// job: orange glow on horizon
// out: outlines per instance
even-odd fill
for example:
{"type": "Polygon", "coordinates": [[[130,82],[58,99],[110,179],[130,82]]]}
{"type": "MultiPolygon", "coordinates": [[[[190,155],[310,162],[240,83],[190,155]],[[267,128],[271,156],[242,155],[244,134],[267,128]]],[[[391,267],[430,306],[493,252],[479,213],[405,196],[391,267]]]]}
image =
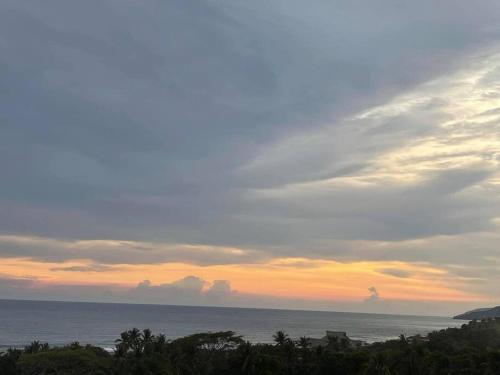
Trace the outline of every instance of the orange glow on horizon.
{"type": "Polygon", "coordinates": [[[275,259],[263,264],[238,264],[203,266],[181,263],[147,264],[134,265],[128,264],[110,265],[98,270],[86,269],[93,264],[85,260],[77,260],[60,263],[39,262],[23,258],[0,258],[0,272],[4,277],[37,279],[36,287],[46,287],[52,285],[105,285],[119,289],[135,287],[139,282],[148,279],[154,285],[170,283],[190,275],[197,276],[210,282],[223,279],[229,281],[233,290],[243,294],[262,295],[308,300],[361,301],[368,296],[367,288],[373,285],[379,290],[382,298],[390,300],[432,301],[478,301],[487,300],[482,296],[463,292],[459,280],[450,278],[446,271],[426,265],[391,261],[364,262],[339,262],[328,260],[312,260],[301,258],[291,258],[275,259]],[[391,275],[391,270],[404,272],[404,277],[391,275]]]}

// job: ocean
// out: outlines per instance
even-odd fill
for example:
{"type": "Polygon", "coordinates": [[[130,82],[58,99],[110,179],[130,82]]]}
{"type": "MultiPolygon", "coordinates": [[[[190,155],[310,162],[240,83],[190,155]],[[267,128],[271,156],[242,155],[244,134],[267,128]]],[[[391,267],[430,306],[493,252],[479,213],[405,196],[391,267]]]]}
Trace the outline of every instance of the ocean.
{"type": "Polygon", "coordinates": [[[92,303],[0,300],[0,349],[22,346],[36,339],[54,345],[61,345],[76,341],[85,344],[91,344],[111,349],[122,331],[136,327],[140,329],[149,328],[155,333],[163,333],[170,339],[201,332],[225,330],[231,330],[243,336],[248,341],[265,343],[272,342],[272,334],[278,330],[285,330],[293,339],[301,336],[320,337],[324,336],[326,330],[345,331],[349,337],[369,342],[382,341],[397,337],[401,334],[409,335],[422,334],[449,327],[457,327],[464,323],[447,317],[439,317],[333,312],[216,307],[92,303]]]}

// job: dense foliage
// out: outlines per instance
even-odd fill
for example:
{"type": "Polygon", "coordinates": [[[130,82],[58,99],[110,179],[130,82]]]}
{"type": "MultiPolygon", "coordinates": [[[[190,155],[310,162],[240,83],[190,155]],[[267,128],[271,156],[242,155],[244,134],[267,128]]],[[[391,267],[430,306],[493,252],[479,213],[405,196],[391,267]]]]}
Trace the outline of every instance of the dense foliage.
{"type": "Polygon", "coordinates": [[[354,348],[332,341],[324,347],[311,347],[309,339],[303,337],[294,342],[281,330],[273,336],[275,344],[252,344],[231,332],[200,333],[170,341],[163,335],[154,335],[148,330],[141,331],[134,329],[122,333],[116,344],[115,353],[109,353],[98,347],[73,343],[64,347],[52,348],[36,341],[21,350],[12,349],[0,355],[0,375],[31,375],[40,374],[77,375],[220,375],[292,375],[349,374],[378,375],[399,374],[406,375],[485,374],[489,375],[500,374],[500,319],[469,322],[460,328],[452,328],[432,333],[425,337],[401,337],[395,340],[354,348]]]}

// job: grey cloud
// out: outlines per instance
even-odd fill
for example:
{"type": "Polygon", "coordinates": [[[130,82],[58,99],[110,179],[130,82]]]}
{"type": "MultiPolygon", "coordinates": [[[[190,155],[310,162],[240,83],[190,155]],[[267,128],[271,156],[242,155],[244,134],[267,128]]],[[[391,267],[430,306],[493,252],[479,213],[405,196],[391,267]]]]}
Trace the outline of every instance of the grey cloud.
{"type": "Polygon", "coordinates": [[[153,285],[148,279],[138,284],[138,287],[128,292],[131,297],[136,301],[154,303],[177,304],[200,305],[231,305],[238,293],[232,290],[229,280],[215,280],[211,283],[196,276],[191,275],[170,283],[157,285],[153,285]]]}
{"type": "Polygon", "coordinates": [[[211,294],[217,296],[224,296],[230,293],[231,289],[230,282],[226,280],[215,280],[208,290],[207,291],[208,294],[211,294]]]}
{"type": "MultiPolygon", "coordinates": [[[[190,1],[150,2],[140,6],[131,0],[121,3],[89,1],[75,6],[56,0],[26,5],[6,0],[0,26],[2,33],[2,123],[2,164],[3,176],[0,227],[4,233],[36,234],[50,237],[150,239],[178,242],[213,243],[224,241],[220,228],[245,208],[243,202],[246,185],[261,186],[264,179],[248,181],[235,176],[237,168],[253,159],[265,145],[298,130],[313,129],[366,106],[376,104],[459,63],[471,51],[482,47],[496,36],[497,2],[487,2],[481,12],[462,1],[455,18],[435,9],[435,2],[421,2],[417,5],[395,6],[391,3],[358,7],[349,2],[304,4],[300,2],[227,2],[190,1]]],[[[364,160],[347,160],[331,173],[345,173],[364,166],[364,160]]]]}
{"type": "Polygon", "coordinates": [[[205,281],[195,276],[188,276],[186,277],[170,284],[164,284],[160,285],[160,287],[165,288],[176,288],[180,289],[193,291],[197,292],[201,292],[205,283],[205,281]]]}
{"type": "Polygon", "coordinates": [[[467,188],[483,181],[489,176],[489,171],[474,169],[456,169],[429,176],[428,180],[409,185],[379,186],[340,188],[325,186],[313,187],[295,187],[266,191],[260,196],[267,204],[254,207],[251,213],[279,229],[271,220],[281,217],[288,228],[297,228],[287,232],[287,236],[281,236],[289,245],[305,239],[386,240],[397,240],[426,237],[442,234],[450,235],[481,230],[493,229],[492,221],[498,211],[498,202],[490,197],[483,198],[462,196],[459,193],[467,188]]]}
{"type": "MultiPolygon", "coordinates": [[[[214,280],[210,287],[206,290],[205,294],[207,299],[213,304],[218,305],[224,304],[228,304],[228,300],[229,301],[234,300],[234,296],[238,294],[231,289],[231,283],[227,280],[214,280]]],[[[238,303],[235,301],[229,302],[229,304],[233,304],[238,307],[238,303]]]]}
{"type": "Polygon", "coordinates": [[[105,265],[99,264],[90,264],[92,265],[78,266],[73,266],[57,267],[51,268],[51,271],[58,272],[56,271],[73,272],[108,272],[112,269],[111,268],[105,265]]]}
{"type": "MultiPolygon", "coordinates": [[[[413,90],[421,84],[449,74],[494,52],[500,32],[500,4],[487,0],[479,7],[469,1],[436,1],[359,3],[348,1],[306,3],[298,0],[214,1],[177,0],[136,2],[132,0],[69,2],[61,0],[33,1],[2,0],[0,23],[0,170],[0,234],[24,237],[39,236],[42,240],[21,243],[0,238],[0,254],[5,257],[23,256],[44,261],[64,261],[84,257],[96,263],[94,270],[107,264],[127,263],[187,262],[204,265],[255,262],[278,256],[398,259],[442,263],[455,263],[458,254],[466,261],[481,263],[494,250],[459,245],[455,253],[427,242],[426,246],[401,244],[409,240],[498,231],[493,222],[499,213],[498,188],[485,182],[497,172],[480,165],[451,168],[445,163],[416,184],[302,189],[301,184],[352,177],[372,172],[374,159],[429,136],[453,145],[460,139],[445,137],[448,129],[436,129],[436,124],[449,120],[446,95],[430,97],[406,112],[368,117],[359,114],[413,90]],[[120,239],[118,246],[100,243],[81,245],[81,240],[120,239]],[[391,241],[384,252],[372,244],[391,241]],[[227,251],[224,247],[244,249],[242,253],[227,251]],[[481,184],[482,191],[469,192],[481,184]],[[367,249],[355,247],[363,241],[367,249]]],[[[498,69],[483,77],[479,84],[494,85],[498,80],[498,69]]],[[[482,160],[498,160],[498,152],[477,151],[482,160]]],[[[474,121],[453,127],[461,137],[477,137],[478,133],[458,132],[474,121]]],[[[487,123],[490,134],[498,134],[497,116],[487,123]]],[[[219,296],[228,286],[222,282],[212,291],[219,296]]],[[[433,155],[419,156],[433,162],[433,155]]],[[[419,161],[409,158],[408,166],[419,161]]]]}
{"type": "Polygon", "coordinates": [[[5,299],[25,299],[70,300],[101,300],[113,293],[120,292],[119,288],[110,287],[115,290],[112,293],[108,286],[68,285],[64,285],[58,284],[54,285],[44,284],[37,278],[28,276],[22,277],[14,277],[7,275],[0,275],[0,295],[5,299]]]}
{"type": "MultiPolygon", "coordinates": [[[[496,267],[495,259],[499,258],[498,242],[500,238],[498,233],[482,232],[478,233],[472,233],[442,236],[436,236],[414,240],[388,241],[358,241],[346,243],[338,243],[335,247],[347,247],[346,251],[341,255],[348,259],[353,256],[368,260],[399,260],[409,262],[422,262],[440,267],[453,265],[472,270],[476,268],[489,267],[496,267]]],[[[481,275],[481,271],[476,271],[481,275]]]]}
{"type": "Polygon", "coordinates": [[[253,183],[253,187],[264,188],[277,187],[288,184],[305,182],[352,175],[359,173],[368,168],[376,157],[399,147],[403,144],[436,132],[436,125],[445,119],[440,106],[435,106],[436,99],[426,97],[424,102],[414,106],[410,111],[382,116],[373,115],[367,117],[359,115],[338,121],[331,120],[316,132],[305,131],[280,141],[264,150],[253,160],[239,170],[246,180],[253,183]]]}
{"type": "Polygon", "coordinates": [[[36,283],[35,279],[24,277],[26,278],[14,278],[0,275],[0,289],[9,289],[13,292],[18,289],[25,289],[33,287],[36,283]]]}
{"type": "Polygon", "coordinates": [[[179,262],[202,265],[241,263],[262,261],[268,258],[262,251],[202,245],[159,243],[109,240],[78,241],[49,238],[14,236],[0,236],[0,256],[7,257],[25,257],[46,262],[59,262],[77,259],[83,259],[92,260],[94,264],[82,267],[56,267],[54,271],[106,271],[105,264],[151,264],[156,263],[179,262]]]}
{"type": "Polygon", "coordinates": [[[399,242],[410,239],[433,237],[444,234],[449,236],[488,230],[496,230],[491,221],[498,211],[497,203],[487,198],[461,196],[460,192],[490,176],[487,170],[454,170],[431,177],[427,182],[408,186],[387,186],[375,188],[319,189],[314,191],[278,192],[276,197],[265,199],[259,197],[255,204],[249,201],[246,214],[224,222],[216,222],[206,225],[206,230],[211,231],[223,223],[224,244],[240,244],[240,250],[211,245],[189,246],[178,244],[125,241],[78,241],[37,238],[27,241],[22,237],[0,236],[0,254],[11,257],[26,256],[45,261],[59,261],[83,258],[106,264],[129,263],[183,262],[206,265],[211,264],[254,263],[278,256],[365,259],[382,259],[438,262],[455,260],[452,254],[464,253],[466,262],[479,255],[454,248],[448,251],[433,244],[433,240],[425,242],[425,248],[418,246],[418,251],[407,251],[399,248],[399,242]],[[386,253],[370,252],[371,244],[350,244],[345,241],[394,241],[394,246],[386,247],[386,253]]]}
{"type": "Polygon", "coordinates": [[[139,282],[137,286],[137,289],[146,289],[150,287],[151,287],[151,281],[149,280],[144,280],[140,282],[139,282]]]}
{"type": "Polygon", "coordinates": [[[381,270],[382,273],[400,278],[407,278],[411,277],[412,273],[407,271],[393,268],[387,268],[389,269],[385,269],[381,270]]]}
{"type": "Polygon", "coordinates": [[[148,303],[152,302],[168,304],[181,304],[194,305],[201,304],[203,305],[210,304],[210,294],[204,290],[204,286],[208,283],[204,280],[196,276],[187,276],[182,279],[169,283],[157,285],[153,285],[149,280],[145,280],[139,283],[136,288],[129,291],[129,295],[136,301],[148,303]]]}
{"type": "Polygon", "coordinates": [[[368,288],[368,290],[370,294],[370,296],[365,299],[364,302],[367,303],[372,303],[377,302],[380,300],[380,296],[378,291],[376,287],[372,286],[368,288]]]}

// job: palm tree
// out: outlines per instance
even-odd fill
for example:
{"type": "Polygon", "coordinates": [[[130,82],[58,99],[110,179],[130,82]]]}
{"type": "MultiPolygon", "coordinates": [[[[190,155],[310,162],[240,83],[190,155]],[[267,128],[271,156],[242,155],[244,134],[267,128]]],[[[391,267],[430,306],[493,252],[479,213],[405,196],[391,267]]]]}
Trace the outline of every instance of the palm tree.
{"type": "Polygon", "coordinates": [[[115,340],[116,346],[115,354],[119,357],[125,356],[125,355],[129,350],[131,348],[130,331],[125,331],[120,334],[120,338],[115,340]]]}
{"type": "Polygon", "coordinates": [[[273,335],[273,340],[276,342],[277,346],[281,346],[282,347],[289,341],[289,337],[284,331],[280,330],[273,335]]]}
{"type": "Polygon", "coordinates": [[[304,350],[307,350],[310,346],[310,339],[304,336],[302,337],[300,337],[297,343],[298,347],[304,350]]]}
{"type": "Polygon", "coordinates": [[[304,336],[300,337],[296,345],[300,348],[301,352],[301,358],[303,362],[307,362],[310,358],[310,353],[311,355],[310,349],[309,351],[311,344],[310,339],[304,336]]]}
{"type": "Polygon", "coordinates": [[[130,347],[131,349],[135,352],[136,356],[140,356],[142,352],[142,335],[141,333],[137,328],[133,328],[133,329],[129,331],[130,347]]]}
{"type": "Polygon", "coordinates": [[[24,347],[24,352],[28,354],[32,354],[44,351],[48,351],[50,348],[48,343],[41,343],[40,341],[36,340],[32,342],[29,345],[24,347]]]}
{"type": "Polygon", "coordinates": [[[375,375],[390,375],[391,373],[386,363],[386,359],[383,353],[376,353],[372,358],[369,364],[367,369],[366,374],[375,375]]]}
{"type": "Polygon", "coordinates": [[[141,343],[142,351],[146,355],[151,353],[153,349],[153,342],[154,338],[155,338],[150,329],[144,329],[142,333],[141,343]]]}
{"type": "Polygon", "coordinates": [[[275,374],[280,366],[278,361],[271,356],[265,354],[262,349],[257,346],[253,346],[250,342],[246,342],[239,345],[237,350],[241,355],[242,364],[241,369],[241,374],[246,375],[254,375],[271,374],[275,374]]]}
{"type": "Polygon", "coordinates": [[[158,353],[163,353],[166,348],[167,340],[165,335],[163,334],[159,334],[159,335],[154,337],[153,340],[153,350],[158,353]]]}
{"type": "Polygon", "coordinates": [[[244,374],[254,374],[255,372],[255,364],[254,351],[251,343],[247,341],[247,342],[240,345],[239,349],[242,353],[243,359],[244,357],[243,363],[241,368],[241,372],[244,374]]]}
{"type": "Polygon", "coordinates": [[[24,352],[30,354],[36,353],[40,351],[42,346],[40,342],[37,340],[36,340],[32,342],[24,348],[24,352]]]}

